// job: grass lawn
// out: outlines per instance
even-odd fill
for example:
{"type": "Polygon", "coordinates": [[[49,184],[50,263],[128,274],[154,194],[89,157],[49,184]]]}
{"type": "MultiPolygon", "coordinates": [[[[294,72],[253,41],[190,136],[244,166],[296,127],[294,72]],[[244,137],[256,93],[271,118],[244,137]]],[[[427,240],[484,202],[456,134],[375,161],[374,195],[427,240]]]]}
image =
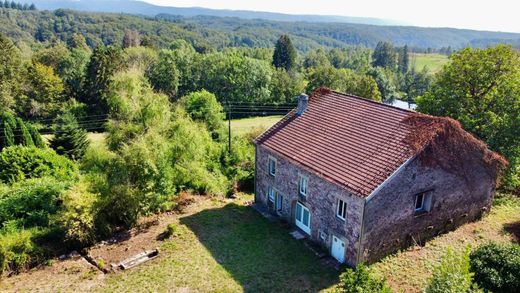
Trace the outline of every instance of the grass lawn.
{"type": "Polygon", "coordinates": [[[261,117],[258,117],[239,119],[232,120],[231,123],[232,131],[234,135],[240,135],[251,131],[257,129],[265,130],[273,125],[280,120],[284,116],[265,116],[261,117]]]}
{"type": "Polygon", "coordinates": [[[314,292],[331,287],[337,280],[339,273],[331,268],[322,264],[309,249],[289,235],[290,230],[268,221],[250,208],[243,205],[244,201],[253,199],[248,195],[235,202],[214,199],[205,201],[194,211],[181,216],[176,221],[178,225],[178,236],[160,246],[161,255],[159,259],[128,271],[107,276],[100,290],[107,292],[117,291],[121,292],[134,291],[161,292],[181,289],[199,292],[314,292]]]}
{"type": "Polygon", "coordinates": [[[410,61],[412,65],[415,64],[415,70],[422,70],[425,66],[433,73],[437,72],[441,69],[444,64],[448,62],[448,58],[446,55],[438,54],[431,54],[415,53],[410,54],[410,61]]]}

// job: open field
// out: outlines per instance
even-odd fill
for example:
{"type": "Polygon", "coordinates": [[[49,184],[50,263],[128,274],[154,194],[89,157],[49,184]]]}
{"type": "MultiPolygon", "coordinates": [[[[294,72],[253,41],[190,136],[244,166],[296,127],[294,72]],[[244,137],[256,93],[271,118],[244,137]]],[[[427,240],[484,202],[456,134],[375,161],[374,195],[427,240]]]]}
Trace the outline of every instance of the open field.
{"type": "Polygon", "coordinates": [[[240,119],[236,119],[231,121],[231,125],[233,134],[237,134],[238,135],[246,133],[252,130],[257,129],[265,130],[273,125],[280,120],[283,116],[264,116],[260,117],[246,118],[240,119]]]}
{"type": "MultiPolygon", "coordinates": [[[[193,292],[303,292],[329,291],[337,282],[339,273],[322,262],[301,242],[290,237],[288,227],[268,221],[246,205],[252,199],[252,195],[240,195],[237,200],[199,197],[180,214],[163,214],[149,218],[155,223],[150,227],[139,229],[121,242],[92,248],[91,253],[97,260],[103,260],[106,266],[117,258],[125,258],[141,249],[159,248],[161,252],[158,258],[133,269],[104,274],[87,263],[75,260],[55,261],[49,266],[3,280],[0,284],[2,290],[14,292],[40,290],[48,292],[62,291],[66,292],[88,290],[106,292],[163,292],[170,291],[193,292]],[[177,232],[173,238],[161,240],[159,236],[171,222],[177,225],[177,232]]],[[[449,245],[456,250],[464,249],[468,245],[475,247],[489,241],[508,242],[520,240],[520,203],[516,200],[494,205],[491,213],[478,222],[467,224],[452,232],[437,237],[421,248],[416,247],[389,257],[371,266],[377,274],[385,276],[393,289],[398,292],[421,292],[431,274],[431,269],[449,245]]]]}
{"type": "Polygon", "coordinates": [[[448,62],[448,56],[440,54],[432,54],[414,53],[410,53],[410,62],[411,66],[415,66],[415,70],[422,70],[425,66],[433,73],[437,72],[441,69],[444,64],[448,62]]]}

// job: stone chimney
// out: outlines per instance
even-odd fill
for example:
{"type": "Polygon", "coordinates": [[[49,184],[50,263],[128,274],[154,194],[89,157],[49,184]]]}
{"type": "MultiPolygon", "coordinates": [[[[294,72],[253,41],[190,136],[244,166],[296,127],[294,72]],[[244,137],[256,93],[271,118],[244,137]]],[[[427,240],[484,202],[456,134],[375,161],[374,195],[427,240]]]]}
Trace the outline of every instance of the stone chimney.
{"type": "Polygon", "coordinates": [[[297,116],[302,116],[305,111],[307,107],[309,98],[309,96],[303,93],[298,96],[297,114],[297,116]]]}

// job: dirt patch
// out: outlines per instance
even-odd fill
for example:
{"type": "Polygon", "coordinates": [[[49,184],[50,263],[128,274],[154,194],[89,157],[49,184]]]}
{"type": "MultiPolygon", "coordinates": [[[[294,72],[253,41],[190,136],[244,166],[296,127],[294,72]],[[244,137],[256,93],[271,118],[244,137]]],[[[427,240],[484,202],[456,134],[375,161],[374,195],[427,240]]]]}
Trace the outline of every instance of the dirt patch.
{"type": "Polygon", "coordinates": [[[2,292],[29,292],[33,291],[46,292],[86,292],[97,286],[97,284],[105,278],[105,275],[81,257],[73,259],[69,259],[61,261],[57,260],[52,263],[52,265],[39,267],[25,273],[0,280],[0,287],[2,292]]]}
{"type": "Polygon", "coordinates": [[[169,224],[178,224],[177,213],[185,214],[196,207],[198,202],[202,201],[205,197],[197,196],[192,196],[185,194],[182,197],[183,199],[176,212],[170,212],[143,218],[140,220],[138,225],[133,229],[116,234],[111,238],[96,245],[88,249],[88,253],[98,264],[109,269],[117,269],[117,265],[122,261],[142,252],[159,248],[165,239],[161,237],[169,224]]]}

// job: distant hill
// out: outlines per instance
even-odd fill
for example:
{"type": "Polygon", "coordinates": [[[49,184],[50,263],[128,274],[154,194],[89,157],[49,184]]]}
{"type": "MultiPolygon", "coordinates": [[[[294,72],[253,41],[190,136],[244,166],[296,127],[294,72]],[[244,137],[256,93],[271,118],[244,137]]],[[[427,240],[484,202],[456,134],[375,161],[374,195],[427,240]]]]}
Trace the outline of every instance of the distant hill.
{"type": "Polygon", "coordinates": [[[57,38],[66,41],[75,33],[82,33],[90,46],[102,44],[121,44],[125,30],[129,29],[138,31],[142,38],[146,38],[160,47],[164,47],[176,39],[185,39],[201,51],[231,47],[245,47],[272,48],[281,34],[289,34],[298,51],[304,52],[321,47],[336,48],[354,45],[373,47],[380,41],[389,41],[398,46],[406,44],[411,47],[439,49],[446,46],[456,49],[468,46],[483,47],[499,43],[509,43],[520,46],[520,34],[441,28],[426,28],[406,26],[385,26],[345,23],[303,22],[287,22],[257,19],[245,19],[234,17],[200,16],[189,17],[169,14],[160,14],[153,17],[117,13],[82,12],[60,9],[53,11],[24,11],[0,8],[0,31],[17,41],[27,43],[38,42],[50,42],[57,38]]]}
{"type": "Polygon", "coordinates": [[[168,14],[188,17],[205,15],[207,16],[230,17],[236,17],[246,19],[259,19],[279,21],[284,21],[299,22],[303,21],[308,22],[333,22],[352,23],[382,25],[401,25],[405,23],[395,21],[375,18],[365,17],[333,16],[311,15],[297,15],[278,13],[240,10],[213,9],[197,7],[191,7],[187,8],[159,6],[141,1],[131,0],[23,0],[27,3],[33,3],[40,9],[49,10],[53,10],[61,8],[83,11],[99,12],[124,13],[150,16],[154,16],[158,14],[168,14]]]}

